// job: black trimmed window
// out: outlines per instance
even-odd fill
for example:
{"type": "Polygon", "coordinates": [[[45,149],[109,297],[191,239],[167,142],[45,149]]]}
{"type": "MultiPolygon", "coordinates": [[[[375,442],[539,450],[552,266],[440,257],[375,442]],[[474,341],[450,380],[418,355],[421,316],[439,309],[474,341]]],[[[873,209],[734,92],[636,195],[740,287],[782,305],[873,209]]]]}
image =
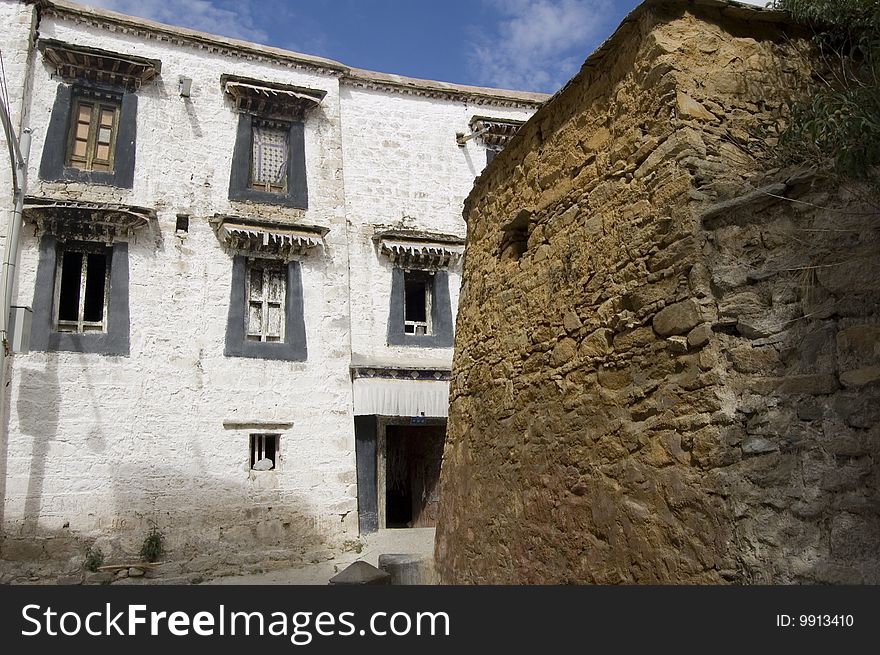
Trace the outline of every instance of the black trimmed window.
{"type": "Polygon", "coordinates": [[[285,312],[287,292],[287,272],[283,262],[261,259],[248,260],[247,281],[247,293],[248,311],[246,315],[245,335],[248,340],[262,342],[283,342],[285,334],[285,312]]]}
{"type": "Polygon", "coordinates": [[[300,258],[321,244],[328,228],[300,225],[295,227],[274,221],[237,216],[215,215],[212,223],[218,238],[233,257],[229,309],[227,325],[225,356],[297,361],[304,361],[308,358],[303,311],[303,290],[300,258]]]}
{"type": "Polygon", "coordinates": [[[470,121],[471,131],[470,135],[460,137],[458,145],[464,145],[467,139],[478,136],[486,148],[486,158],[487,164],[491,162],[497,154],[504,149],[516,134],[522,125],[524,121],[480,116],[473,116],[470,121]]]}
{"type": "Polygon", "coordinates": [[[67,149],[66,165],[86,171],[98,171],[111,172],[114,167],[114,158],[121,104],[121,97],[112,94],[79,92],[75,97],[71,114],[72,118],[67,149]]]}
{"type": "Polygon", "coordinates": [[[396,267],[392,271],[392,281],[388,327],[388,345],[427,347],[448,347],[453,345],[453,320],[449,290],[448,272],[443,270],[434,271],[396,267]]]}
{"type": "Polygon", "coordinates": [[[391,285],[387,344],[393,346],[452,347],[454,326],[449,288],[449,267],[459,262],[464,250],[464,239],[455,235],[408,230],[386,230],[376,232],[373,237],[380,253],[393,263],[391,285]]]}
{"type": "Polygon", "coordinates": [[[49,181],[68,181],[110,185],[123,188],[133,187],[136,144],[136,124],[138,97],[134,93],[92,88],[88,86],[70,86],[61,82],[58,87],[40,164],[39,178],[49,181]]]}
{"type": "Polygon", "coordinates": [[[308,208],[308,195],[305,160],[304,127],[302,121],[286,121],[240,114],[230,178],[229,199],[287,206],[304,209],[308,208]]]}
{"type": "Polygon", "coordinates": [[[303,312],[303,295],[300,262],[236,255],[233,260],[232,283],[226,334],[225,356],[295,361],[305,361],[307,357],[305,326],[303,312]]]}
{"type": "Polygon", "coordinates": [[[433,303],[434,273],[426,271],[404,271],[404,334],[411,335],[425,335],[429,336],[433,334],[432,307],[433,303]]]}
{"type": "Polygon", "coordinates": [[[31,349],[37,351],[68,351],[123,356],[129,355],[130,329],[128,243],[116,240],[111,246],[103,243],[60,239],[56,235],[46,234],[41,239],[39,260],[34,289],[31,349]]]}
{"type": "Polygon", "coordinates": [[[304,122],[307,113],[317,107],[326,94],[323,90],[305,88],[223,74],[221,84],[234,109],[240,113],[230,176],[229,199],[279,205],[303,209],[308,209],[308,196],[305,155],[304,122]]]}
{"type": "Polygon", "coordinates": [[[54,323],[56,331],[77,333],[96,332],[105,332],[107,327],[107,308],[109,300],[111,251],[103,244],[72,243],[63,245],[57,254],[54,311],[54,323]]]}
{"type": "Polygon", "coordinates": [[[138,90],[156,79],[161,71],[161,61],[65,43],[52,39],[39,38],[38,46],[48,64],[54,67],[54,72],[62,81],[58,86],[39,167],[39,178],[48,181],[69,181],[129,188],[133,187],[136,145],[138,90]]]}

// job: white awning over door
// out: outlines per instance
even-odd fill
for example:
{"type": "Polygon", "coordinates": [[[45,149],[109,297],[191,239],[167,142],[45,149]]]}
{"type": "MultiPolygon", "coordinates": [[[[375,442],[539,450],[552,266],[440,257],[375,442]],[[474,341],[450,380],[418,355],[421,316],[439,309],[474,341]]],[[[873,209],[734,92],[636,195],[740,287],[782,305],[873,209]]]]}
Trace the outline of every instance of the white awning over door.
{"type": "Polygon", "coordinates": [[[420,416],[446,418],[448,413],[449,382],[444,380],[416,380],[362,377],[353,380],[354,415],[365,415],[416,417],[420,416]]]}

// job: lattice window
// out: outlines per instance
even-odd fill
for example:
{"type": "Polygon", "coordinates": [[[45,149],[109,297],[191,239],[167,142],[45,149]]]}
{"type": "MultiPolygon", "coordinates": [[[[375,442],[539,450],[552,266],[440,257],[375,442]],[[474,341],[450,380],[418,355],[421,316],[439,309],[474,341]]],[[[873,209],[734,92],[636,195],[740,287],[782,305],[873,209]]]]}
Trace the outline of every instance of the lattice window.
{"type": "Polygon", "coordinates": [[[113,171],[116,138],[118,127],[120,107],[118,100],[94,97],[81,97],[74,100],[68,150],[67,165],[84,170],[113,171]]]}
{"type": "Polygon", "coordinates": [[[287,284],[286,269],[280,262],[254,260],[249,263],[247,278],[247,295],[248,303],[246,321],[246,329],[247,339],[252,341],[273,342],[283,341],[285,336],[285,312],[287,284]]]}
{"type": "Polygon", "coordinates": [[[280,193],[287,193],[287,178],[289,147],[289,126],[283,123],[266,121],[260,122],[255,121],[253,125],[253,146],[251,176],[251,187],[262,190],[280,193]]]}
{"type": "Polygon", "coordinates": [[[58,331],[82,333],[106,331],[106,322],[109,293],[110,259],[106,246],[98,244],[67,245],[59,252],[56,269],[55,326],[58,331]]]}
{"type": "Polygon", "coordinates": [[[278,461],[280,436],[277,434],[250,434],[250,469],[259,471],[272,470],[277,468],[278,461]]]}
{"type": "Polygon", "coordinates": [[[404,333],[411,335],[432,335],[432,311],[433,279],[431,275],[423,271],[404,271],[404,333]]]}

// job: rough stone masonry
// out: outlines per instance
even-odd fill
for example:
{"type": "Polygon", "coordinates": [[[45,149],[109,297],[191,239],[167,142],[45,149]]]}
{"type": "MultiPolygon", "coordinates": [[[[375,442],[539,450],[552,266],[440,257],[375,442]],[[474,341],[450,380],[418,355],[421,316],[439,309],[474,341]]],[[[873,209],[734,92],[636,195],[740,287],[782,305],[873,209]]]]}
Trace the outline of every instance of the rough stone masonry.
{"type": "Polygon", "coordinates": [[[879,583],[880,575],[877,456],[880,431],[880,221],[876,199],[857,187],[830,187],[814,174],[776,168],[774,157],[788,99],[803,96],[812,78],[806,37],[781,14],[716,1],[648,1],[638,8],[570,83],[534,116],[478,180],[465,205],[468,241],[460,305],[436,557],[444,583],[879,583]]]}

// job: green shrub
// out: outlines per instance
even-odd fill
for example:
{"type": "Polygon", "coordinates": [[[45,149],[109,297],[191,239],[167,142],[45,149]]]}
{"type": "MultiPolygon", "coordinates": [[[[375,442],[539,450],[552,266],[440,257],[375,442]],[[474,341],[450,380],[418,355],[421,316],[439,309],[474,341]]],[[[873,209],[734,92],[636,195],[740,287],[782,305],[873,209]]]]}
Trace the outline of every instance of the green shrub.
{"type": "Polygon", "coordinates": [[[89,547],[86,552],[85,558],[83,564],[83,569],[93,572],[97,571],[104,561],[104,555],[100,548],[95,548],[89,547]]]}
{"type": "Polygon", "coordinates": [[[793,18],[811,27],[817,55],[814,78],[820,81],[809,101],[792,103],[790,123],[780,142],[783,157],[793,162],[807,164],[840,178],[875,179],[880,162],[880,0],[775,0],[774,7],[789,12],[793,18]]]}
{"type": "Polygon", "coordinates": [[[157,562],[164,552],[164,537],[160,530],[154,526],[150,530],[144,540],[140,552],[141,559],[147,562],[157,562]]]}

